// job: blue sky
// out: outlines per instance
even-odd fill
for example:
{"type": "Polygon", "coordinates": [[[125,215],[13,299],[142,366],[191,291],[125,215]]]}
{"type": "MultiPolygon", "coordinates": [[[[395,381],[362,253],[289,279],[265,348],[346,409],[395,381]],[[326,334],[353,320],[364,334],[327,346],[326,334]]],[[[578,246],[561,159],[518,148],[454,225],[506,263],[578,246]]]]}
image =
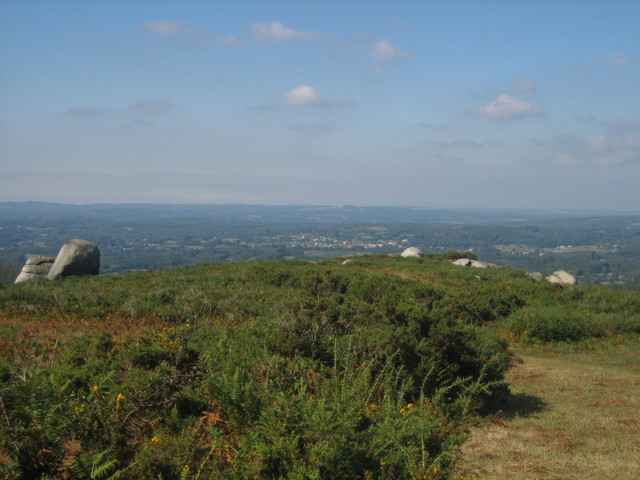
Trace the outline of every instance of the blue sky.
{"type": "Polygon", "coordinates": [[[640,2],[619,0],[491,1],[127,1],[0,0],[0,201],[204,203],[291,204],[578,210],[640,211],[640,2]]]}

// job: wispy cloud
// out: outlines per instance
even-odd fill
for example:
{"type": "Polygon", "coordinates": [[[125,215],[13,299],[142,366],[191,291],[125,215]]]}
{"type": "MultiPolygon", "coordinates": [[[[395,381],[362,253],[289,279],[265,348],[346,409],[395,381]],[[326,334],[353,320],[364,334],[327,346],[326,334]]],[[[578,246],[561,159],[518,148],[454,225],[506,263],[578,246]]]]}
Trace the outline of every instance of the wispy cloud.
{"type": "Polygon", "coordinates": [[[255,23],[251,25],[254,39],[261,43],[277,43],[289,41],[304,40],[314,40],[320,38],[320,34],[311,32],[301,32],[292,28],[284,26],[280,21],[274,21],[270,23],[255,23]]]}
{"type": "Polygon", "coordinates": [[[619,165],[640,162],[640,140],[624,138],[614,138],[600,135],[586,137],[568,136],[557,136],[551,139],[543,140],[534,140],[533,145],[548,150],[547,158],[553,163],[561,165],[619,165]]]}
{"type": "Polygon", "coordinates": [[[92,107],[75,107],[77,108],[72,108],[67,111],[69,115],[77,117],[82,117],[86,118],[91,117],[96,117],[102,114],[102,112],[100,109],[92,107]]]}
{"type": "Polygon", "coordinates": [[[172,104],[168,99],[164,98],[158,98],[154,99],[142,100],[127,107],[127,110],[132,112],[153,113],[160,113],[165,111],[171,108],[172,104]]]}
{"type": "Polygon", "coordinates": [[[629,61],[631,57],[629,55],[621,53],[615,53],[611,58],[612,63],[618,67],[623,68],[627,68],[629,65],[629,61]]]}
{"type": "Polygon", "coordinates": [[[607,121],[603,122],[609,134],[617,136],[622,136],[630,134],[640,134],[640,124],[622,119],[614,119],[616,120],[607,121]]]}
{"type": "Polygon", "coordinates": [[[505,120],[517,119],[534,116],[540,116],[545,114],[544,109],[532,103],[521,100],[517,97],[506,94],[501,94],[493,101],[488,104],[471,109],[470,113],[487,117],[492,119],[505,120]]]}
{"type": "Polygon", "coordinates": [[[427,128],[425,129],[444,130],[450,128],[448,125],[444,124],[434,124],[425,122],[421,122],[418,127],[427,128]]]}
{"type": "Polygon", "coordinates": [[[381,40],[373,43],[369,52],[369,56],[374,59],[379,60],[384,60],[401,59],[405,60],[411,58],[411,56],[407,54],[402,52],[395,47],[389,42],[385,40],[381,40]]]}
{"type": "Polygon", "coordinates": [[[487,139],[483,141],[469,140],[436,141],[432,141],[428,140],[424,141],[425,144],[436,147],[451,148],[471,148],[473,149],[491,147],[498,147],[502,146],[502,142],[500,140],[492,139],[487,139]]]}
{"type": "Polygon", "coordinates": [[[590,69],[579,61],[576,61],[576,62],[568,66],[567,69],[568,71],[576,73],[580,73],[588,70],[590,69]]]}
{"type": "Polygon", "coordinates": [[[600,63],[612,65],[619,68],[624,69],[628,68],[630,62],[634,56],[624,53],[619,52],[612,55],[606,58],[603,58],[598,60],[600,63]]]}
{"type": "Polygon", "coordinates": [[[199,43],[212,44],[216,44],[228,46],[235,45],[242,43],[240,39],[232,35],[226,36],[221,36],[209,31],[195,28],[179,21],[158,20],[141,24],[140,29],[149,34],[160,36],[168,36],[181,37],[199,43]]]}
{"type": "Polygon", "coordinates": [[[309,135],[316,135],[327,134],[335,131],[336,126],[333,122],[320,121],[316,122],[312,122],[300,124],[292,125],[289,128],[292,130],[302,134],[309,135]]]}
{"type": "Polygon", "coordinates": [[[516,90],[522,92],[534,91],[537,89],[536,85],[532,82],[526,79],[520,79],[517,83],[515,87],[516,90]]]}

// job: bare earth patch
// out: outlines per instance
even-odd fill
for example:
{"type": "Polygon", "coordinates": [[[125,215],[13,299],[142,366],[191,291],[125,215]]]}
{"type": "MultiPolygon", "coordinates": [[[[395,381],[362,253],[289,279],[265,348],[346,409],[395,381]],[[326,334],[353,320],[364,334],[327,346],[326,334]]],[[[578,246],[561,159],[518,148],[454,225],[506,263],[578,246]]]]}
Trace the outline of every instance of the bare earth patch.
{"type": "Polygon", "coordinates": [[[516,353],[522,361],[508,373],[512,396],[501,412],[491,418],[488,424],[474,429],[462,449],[461,474],[476,476],[481,479],[509,480],[640,479],[640,362],[638,349],[619,348],[595,353],[574,353],[568,354],[520,350],[516,353]]]}

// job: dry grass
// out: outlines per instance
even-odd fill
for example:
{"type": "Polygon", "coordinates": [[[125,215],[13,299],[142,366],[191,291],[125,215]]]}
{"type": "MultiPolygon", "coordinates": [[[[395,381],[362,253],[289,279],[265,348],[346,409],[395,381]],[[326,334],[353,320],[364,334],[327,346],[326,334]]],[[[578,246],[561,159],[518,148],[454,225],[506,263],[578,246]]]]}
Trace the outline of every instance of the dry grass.
{"type": "Polygon", "coordinates": [[[463,458],[461,473],[477,475],[480,479],[510,480],[563,479],[599,479],[640,479],[640,346],[621,345],[594,353],[560,353],[549,351],[518,350],[517,354],[522,361],[510,371],[508,377],[513,395],[502,411],[492,417],[487,425],[475,428],[462,450],[463,458]]]}

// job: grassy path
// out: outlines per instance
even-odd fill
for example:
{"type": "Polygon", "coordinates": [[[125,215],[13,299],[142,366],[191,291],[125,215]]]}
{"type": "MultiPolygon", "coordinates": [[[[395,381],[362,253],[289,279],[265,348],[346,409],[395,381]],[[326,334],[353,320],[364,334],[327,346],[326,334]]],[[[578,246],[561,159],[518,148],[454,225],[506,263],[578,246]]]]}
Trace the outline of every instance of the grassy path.
{"type": "Polygon", "coordinates": [[[614,346],[587,353],[562,353],[546,350],[531,350],[517,349],[516,354],[520,361],[508,374],[512,396],[501,412],[486,425],[474,429],[471,436],[462,449],[461,473],[471,474],[481,479],[509,480],[640,479],[640,344],[621,343],[614,346]]]}

